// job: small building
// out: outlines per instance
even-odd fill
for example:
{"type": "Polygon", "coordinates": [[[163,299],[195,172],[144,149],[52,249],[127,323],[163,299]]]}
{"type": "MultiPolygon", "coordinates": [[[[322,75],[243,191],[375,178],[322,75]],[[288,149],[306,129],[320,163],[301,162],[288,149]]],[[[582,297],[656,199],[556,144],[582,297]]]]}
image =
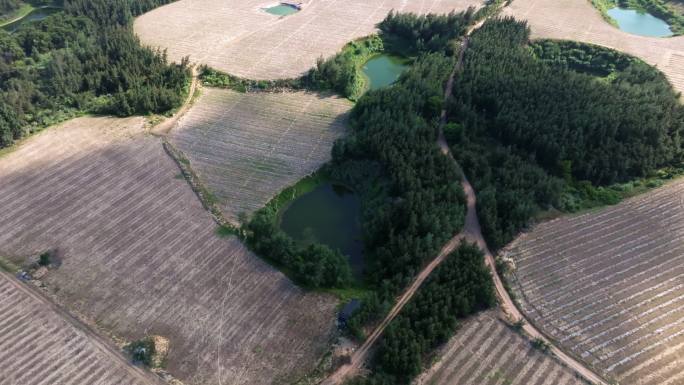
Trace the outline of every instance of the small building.
{"type": "Polygon", "coordinates": [[[338,327],[343,328],[347,326],[347,323],[354,313],[359,309],[361,305],[361,301],[357,299],[353,299],[347,303],[340,311],[338,315],[338,327]]]}

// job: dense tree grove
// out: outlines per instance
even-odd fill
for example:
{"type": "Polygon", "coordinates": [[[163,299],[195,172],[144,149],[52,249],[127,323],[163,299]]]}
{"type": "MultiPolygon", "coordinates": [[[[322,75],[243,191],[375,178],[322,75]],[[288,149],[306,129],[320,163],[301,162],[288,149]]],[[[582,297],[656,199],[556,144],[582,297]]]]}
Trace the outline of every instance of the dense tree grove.
{"type": "Polygon", "coordinates": [[[372,372],[367,378],[359,378],[351,383],[357,385],[396,385],[407,384],[429,364],[432,351],[447,341],[457,331],[459,319],[494,305],[495,299],[490,273],[484,263],[484,257],[478,246],[463,243],[435,270],[402,311],[389,325],[381,338],[378,350],[371,364],[372,372]]]}
{"type": "Polygon", "coordinates": [[[554,207],[568,212],[578,208],[578,200],[587,199],[614,204],[619,198],[615,193],[601,186],[649,175],[657,168],[682,161],[681,136],[684,125],[684,108],[662,73],[638,60],[604,48],[568,42],[543,41],[529,45],[529,30],[525,23],[507,18],[489,21],[474,33],[465,56],[464,70],[457,78],[450,110],[450,121],[463,123],[448,131],[454,154],[478,192],[478,211],[489,245],[496,249],[509,241],[539,210],[554,207]]]}
{"type": "Polygon", "coordinates": [[[84,111],[125,116],[133,114],[168,111],[181,103],[189,75],[188,62],[169,64],[165,54],[141,46],[139,40],[133,35],[130,25],[133,16],[148,9],[166,2],[165,0],[148,1],[66,0],[64,10],[41,21],[25,24],[14,35],[0,30],[0,143],[0,147],[7,145],[30,130],[52,124],[84,111]]]}
{"type": "Polygon", "coordinates": [[[0,0],[0,15],[10,12],[11,12],[21,7],[21,6],[23,2],[20,0],[0,0]]]}
{"type": "Polygon", "coordinates": [[[465,200],[460,183],[461,175],[455,165],[440,153],[436,143],[436,129],[443,102],[443,89],[454,64],[453,59],[437,52],[421,58],[391,87],[369,92],[362,97],[352,111],[350,120],[353,133],[334,144],[331,170],[334,178],[341,180],[361,194],[363,202],[362,225],[364,236],[367,281],[378,289],[379,301],[368,301],[374,304],[391,301],[396,292],[407,285],[421,267],[436,255],[445,242],[461,229],[465,210],[465,200]]]}
{"type": "Polygon", "coordinates": [[[386,18],[378,24],[382,37],[396,49],[409,54],[440,51],[453,54],[451,42],[455,39],[464,35],[468,26],[473,22],[474,10],[471,6],[467,11],[456,13],[452,12],[445,15],[428,14],[424,15],[418,15],[411,13],[400,13],[390,12],[386,18]]]}
{"type": "Polygon", "coordinates": [[[293,280],[309,288],[337,288],[344,287],[350,284],[352,280],[351,270],[345,257],[339,251],[335,251],[324,245],[316,243],[306,244],[298,243],[282,231],[277,224],[277,211],[269,206],[256,212],[246,227],[248,231],[247,242],[254,251],[285,270],[293,280]]]}
{"type": "Polygon", "coordinates": [[[380,36],[374,36],[348,44],[339,54],[326,59],[320,58],[315,67],[304,77],[304,83],[307,87],[322,89],[331,89],[353,100],[361,96],[364,90],[362,78],[359,69],[371,55],[385,51],[398,53],[404,56],[414,56],[426,53],[439,51],[448,54],[452,53],[452,41],[458,37],[463,35],[473,19],[474,12],[472,8],[464,12],[441,15],[430,14],[426,15],[418,15],[410,13],[396,13],[392,12],[377,26],[381,31],[380,36]]]}

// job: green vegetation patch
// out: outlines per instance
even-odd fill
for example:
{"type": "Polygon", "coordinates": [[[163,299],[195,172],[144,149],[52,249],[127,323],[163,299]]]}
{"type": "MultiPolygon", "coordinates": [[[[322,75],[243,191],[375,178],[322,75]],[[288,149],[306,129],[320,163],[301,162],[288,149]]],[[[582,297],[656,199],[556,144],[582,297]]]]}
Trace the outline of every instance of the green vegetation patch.
{"type": "Polygon", "coordinates": [[[359,385],[395,385],[408,384],[429,365],[436,349],[450,339],[458,329],[459,320],[467,316],[495,305],[496,300],[489,271],[484,262],[484,255],[476,245],[463,243],[438,266],[396,318],[390,323],[379,341],[379,346],[370,366],[371,372],[367,377],[354,380],[350,384],[359,385]]]}
{"type": "Polygon", "coordinates": [[[529,44],[529,29],[525,23],[506,18],[488,21],[472,35],[470,47],[466,52],[463,72],[457,77],[448,119],[453,123],[444,130],[454,155],[478,193],[478,212],[483,231],[491,248],[496,249],[506,244],[539,214],[552,211],[572,212],[619,202],[622,198],[635,194],[681,173],[682,155],[681,137],[684,132],[684,108],[663,74],[640,60],[605,48],[577,43],[546,40],[529,44]]]}
{"type": "Polygon", "coordinates": [[[4,75],[0,75],[0,147],[5,147],[29,133],[84,113],[91,113],[124,116],[152,113],[164,113],[182,104],[190,75],[187,59],[177,64],[169,64],[164,53],[141,46],[131,27],[133,17],[171,0],[150,0],[142,2],[131,0],[114,1],[100,0],[64,0],[64,12],[58,12],[42,20],[24,24],[13,34],[0,29],[0,67],[4,75]]]}

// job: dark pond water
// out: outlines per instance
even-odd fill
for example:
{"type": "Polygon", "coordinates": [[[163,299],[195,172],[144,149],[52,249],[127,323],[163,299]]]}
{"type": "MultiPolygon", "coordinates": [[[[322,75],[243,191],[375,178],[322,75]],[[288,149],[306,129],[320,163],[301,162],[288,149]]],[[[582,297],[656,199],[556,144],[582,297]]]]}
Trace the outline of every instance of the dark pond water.
{"type": "Polygon", "coordinates": [[[41,20],[53,14],[61,11],[61,8],[54,8],[45,8],[35,9],[21,19],[9,24],[3,26],[2,28],[7,31],[11,33],[15,32],[21,25],[32,22],[36,21],[41,20]]]}
{"type": "Polygon", "coordinates": [[[347,257],[355,276],[360,278],[363,268],[363,262],[360,219],[360,201],[354,192],[342,186],[328,183],[320,186],[292,202],[282,215],[280,225],[282,230],[294,239],[303,242],[317,242],[338,250],[347,257]]]}
{"type": "Polygon", "coordinates": [[[368,78],[369,89],[372,90],[388,86],[395,82],[408,67],[406,59],[386,54],[382,54],[373,57],[365,63],[362,69],[364,74],[368,78]]]}
{"type": "Polygon", "coordinates": [[[620,8],[616,7],[606,11],[610,17],[617,21],[619,28],[623,31],[637,35],[653,37],[667,37],[673,35],[669,25],[664,21],[648,13],[641,12],[636,10],[620,8]]]}

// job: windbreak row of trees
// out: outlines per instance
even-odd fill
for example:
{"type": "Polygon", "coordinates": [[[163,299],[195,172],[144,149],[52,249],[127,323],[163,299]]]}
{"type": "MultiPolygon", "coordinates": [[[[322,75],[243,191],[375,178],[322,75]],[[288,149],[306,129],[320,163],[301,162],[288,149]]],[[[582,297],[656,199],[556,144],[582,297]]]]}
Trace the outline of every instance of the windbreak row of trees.
{"type": "Polygon", "coordinates": [[[52,124],[84,112],[108,114],[124,116],[168,111],[181,104],[189,76],[188,60],[177,64],[169,63],[165,53],[143,47],[131,29],[132,16],[169,1],[165,0],[136,1],[132,0],[68,0],[64,2],[65,10],[40,21],[25,24],[14,34],[0,30],[0,147],[7,146],[29,131],[52,124]]]}
{"type": "Polygon", "coordinates": [[[461,123],[449,125],[447,134],[455,156],[478,192],[478,212],[488,244],[495,249],[510,241],[540,210],[555,208],[566,212],[581,208],[584,200],[615,204],[620,198],[618,192],[604,186],[650,175],[658,168],[680,163],[682,159],[681,140],[684,127],[684,110],[671,86],[660,72],[641,61],[604,48],[568,42],[544,41],[529,45],[529,29],[525,23],[509,18],[490,20],[474,33],[465,56],[464,71],[457,76],[450,111],[450,121],[461,123]]]}
{"type": "Polygon", "coordinates": [[[436,269],[401,312],[389,325],[381,338],[378,349],[371,363],[372,372],[366,377],[352,380],[350,385],[399,385],[408,384],[429,365],[434,351],[451,337],[458,329],[459,319],[495,305],[496,302],[489,271],[484,263],[484,257],[478,246],[464,243],[447,257],[445,261],[436,269]]]}

